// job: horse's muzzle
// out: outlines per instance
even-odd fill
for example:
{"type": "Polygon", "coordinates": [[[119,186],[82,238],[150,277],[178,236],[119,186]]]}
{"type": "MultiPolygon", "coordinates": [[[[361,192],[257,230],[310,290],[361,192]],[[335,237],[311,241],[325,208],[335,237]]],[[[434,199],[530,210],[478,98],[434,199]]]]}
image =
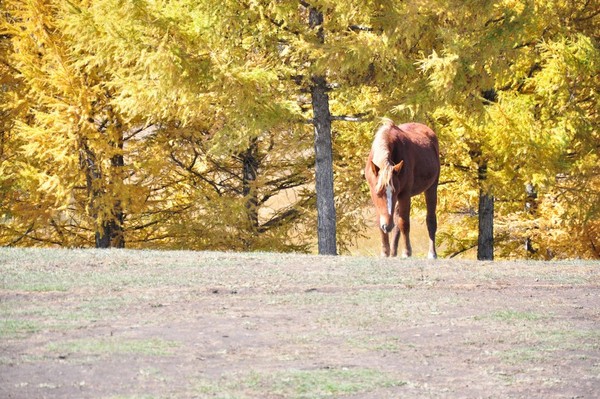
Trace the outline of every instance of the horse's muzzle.
{"type": "Polygon", "coordinates": [[[388,233],[391,232],[394,226],[393,224],[381,224],[381,229],[384,233],[388,233]]]}

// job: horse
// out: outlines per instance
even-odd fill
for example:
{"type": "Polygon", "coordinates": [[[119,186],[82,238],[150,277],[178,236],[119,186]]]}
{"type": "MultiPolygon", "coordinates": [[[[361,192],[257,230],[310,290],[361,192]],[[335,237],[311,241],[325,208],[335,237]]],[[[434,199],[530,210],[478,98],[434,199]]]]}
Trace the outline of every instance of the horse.
{"type": "Polygon", "coordinates": [[[413,254],[410,242],[410,213],[411,197],[424,193],[427,208],[426,221],[429,237],[428,258],[433,259],[437,258],[435,239],[437,228],[436,208],[437,204],[437,189],[440,171],[439,144],[435,134],[428,126],[418,123],[408,123],[397,126],[389,119],[384,119],[375,136],[365,167],[365,177],[369,186],[372,200],[377,212],[382,244],[380,255],[384,257],[397,255],[399,239],[403,237],[403,257],[408,258],[413,254]],[[393,229],[391,253],[389,234],[393,229]]]}

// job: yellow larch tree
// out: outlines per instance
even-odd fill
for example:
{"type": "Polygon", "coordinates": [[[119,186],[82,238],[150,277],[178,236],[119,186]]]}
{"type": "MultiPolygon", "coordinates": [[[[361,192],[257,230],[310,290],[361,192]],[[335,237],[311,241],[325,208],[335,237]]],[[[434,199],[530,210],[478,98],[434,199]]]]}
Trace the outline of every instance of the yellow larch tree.
{"type": "Polygon", "coordinates": [[[108,76],[107,84],[116,91],[113,103],[131,120],[143,120],[150,127],[139,141],[141,147],[135,152],[140,168],[130,180],[148,189],[151,193],[139,218],[129,226],[140,234],[131,237],[129,241],[140,247],[249,250],[266,249],[289,250],[306,248],[306,239],[296,240],[294,231],[307,227],[306,218],[314,194],[301,189],[296,200],[284,205],[273,203],[277,193],[304,186],[309,180],[302,127],[289,126],[299,108],[294,101],[281,97],[283,86],[270,64],[270,55],[253,50],[265,37],[251,35],[255,26],[251,22],[252,15],[234,12],[238,4],[203,2],[127,2],[123,4],[108,0],[79,5],[66,17],[70,32],[78,34],[79,42],[91,61],[79,61],[87,67],[94,62],[101,63],[108,76]],[[120,21],[116,26],[107,21],[120,21]]]}
{"type": "Polygon", "coordinates": [[[470,1],[467,7],[462,1],[439,1],[437,13],[445,17],[439,23],[443,28],[433,49],[420,62],[420,67],[427,78],[430,91],[431,114],[435,118],[441,138],[445,164],[442,191],[442,210],[464,211],[463,223],[451,223],[444,234],[451,251],[457,254],[476,245],[488,248],[480,258],[493,259],[493,247],[503,257],[516,256],[551,257],[559,254],[551,248],[556,244],[551,237],[557,234],[566,242],[567,237],[582,244],[576,251],[581,256],[598,256],[596,239],[590,240],[590,231],[598,220],[597,193],[594,189],[594,161],[598,156],[598,147],[591,144],[597,137],[598,74],[598,12],[593,1],[578,4],[567,1],[470,1]],[[577,187],[587,194],[587,199],[556,195],[557,191],[564,193],[577,187]],[[551,219],[563,221],[552,229],[546,224],[551,219]],[[479,238],[475,229],[469,221],[479,221],[479,238]],[[533,201],[545,203],[533,213],[533,201]],[[577,225],[588,226],[578,232],[571,228],[577,225]],[[482,241],[482,221],[486,231],[482,241]],[[554,215],[546,213],[554,207],[554,215]],[[579,213],[574,209],[586,209],[579,213]]]}
{"type": "Polygon", "coordinates": [[[85,55],[73,44],[74,37],[65,32],[62,15],[70,5],[66,3],[40,0],[26,3],[15,1],[3,2],[3,31],[10,36],[12,51],[8,58],[13,74],[21,80],[22,86],[11,92],[15,104],[24,103],[26,108],[10,127],[13,138],[11,148],[15,153],[6,166],[11,165],[16,183],[12,190],[11,214],[5,221],[2,233],[4,242],[23,245],[45,245],[113,247],[125,247],[124,226],[125,213],[135,203],[136,189],[126,181],[130,172],[124,162],[125,141],[129,139],[134,125],[122,118],[120,112],[111,102],[115,92],[103,82],[103,70],[95,66],[84,68],[78,64],[85,55]]]}
{"type": "Polygon", "coordinates": [[[3,0],[2,48],[3,85],[1,170],[2,244],[12,245],[121,246],[169,248],[260,250],[309,250],[318,232],[320,253],[342,252],[363,229],[362,209],[369,204],[361,169],[380,116],[425,122],[439,133],[444,164],[440,192],[441,233],[450,256],[478,246],[481,258],[521,256],[541,257],[598,256],[598,0],[582,2],[509,0],[336,1],[295,1],[89,0],[21,2],[3,0]]]}

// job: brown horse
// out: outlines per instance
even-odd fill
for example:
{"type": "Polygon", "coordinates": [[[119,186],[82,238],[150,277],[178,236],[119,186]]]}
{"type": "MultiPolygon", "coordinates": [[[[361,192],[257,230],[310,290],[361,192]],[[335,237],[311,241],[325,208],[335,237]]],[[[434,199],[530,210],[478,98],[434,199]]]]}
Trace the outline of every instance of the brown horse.
{"type": "Polygon", "coordinates": [[[403,257],[410,257],[412,253],[409,235],[410,231],[410,211],[411,197],[421,193],[425,194],[427,210],[426,222],[429,235],[429,259],[436,259],[435,236],[437,228],[436,208],[437,204],[437,188],[440,170],[439,147],[436,135],[429,127],[418,123],[409,123],[396,126],[393,121],[386,118],[377,132],[365,167],[365,176],[370,188],[371,196],[377,212],[382,242],[382,256],[396,256],[400,237],[402,235],[404,243],[403,257]],[[389,234],[392,230],[392,246],[390,254],[389,234]]]}

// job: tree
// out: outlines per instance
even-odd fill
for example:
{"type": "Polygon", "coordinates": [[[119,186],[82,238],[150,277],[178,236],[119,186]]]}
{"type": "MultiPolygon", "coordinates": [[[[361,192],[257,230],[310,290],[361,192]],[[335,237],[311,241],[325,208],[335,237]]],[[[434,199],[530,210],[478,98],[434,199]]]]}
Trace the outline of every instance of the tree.
{"type": "Polygon", "coordinates": [[[93,62],[78,40],[77,33],[70,34],[66,15],[73,11],[74,4],[38,1],[33,3],[7,2],[3,27],[11,36],[11,44],[14,49],[9,58],[14,74],[20,76],[23,82],[22,88],[14,91],[14,104],[26,103],[26,111],[14,121],[11,132],[14,137],[12,148],[17,155],[11,160],[17,183],[12,192],[10,215],[3,229],[6,242],[30,245],[38,243],[72,246],[89,245],[90,241],[97,247],[125,247],[125,217],[132,213],[139,190],[129,179],[135,169],[125,163],[127,150],[135,155],[135,147],[125,144],[142,131],[140,120],[124,120],[119,107],[112,102],[117,92],[106,82],[107,72],[102,63],[93,62]]]}
{"type": "Polygon", "coordinates": [[[234,249],[242,250],[275,248],[285,250],[306,248],[304,243],[291,242],[289,233],[305,221],[306,208],[311,201],[311,194],[302,192],[295,203],[270,211],[268,201],[282,191],[302,186],[306,181],[306,162],[302,135],[286,125],[290,120],[297,119],[295,103],[280,96],[285,90],[271,66],[273,55],[258,51],[271,38],[261,34],[253,35],[256,16],[243,10],[237,2],[180,2],[167,5],[129,4],[131,8],[115,6],[114,1],[99,2],[102,13],[93,13],[89,10],[73,14],[74,30],[83,32],[90,54],[116,61],[106,65],[111,75],[129,77],[111,83],[128,96],[114,99],[130,118],[146,118],[156,127],[144,141],[152,147],[145,169],[153,170],[155,200],[161,204],[176,203],[176,218],[166,214],[169,220],[151,219],[141,224],[157,223],[152,245],[162,244],[171,247],[234,249]],[[119,28],[104,26],[105,16],[124,22],[119,28]],[[290,148],[301,150],[292,159],[284,153],[290,148]],[[236,15],[236,19],[215,19],[215,15],[236,15]],[[135,61],[142,52],[148,59],[135,61]],[[125,66],[120,59],[124,57],[130,60],[125,66]],[[127,35],[134,30],[139,37],[127,35]],[[147,82],[141,88],[138,82],[147,82]]]}
{"type": "Polygon", "coordinates": [[[63,231],[72,227],[77,229],[78,220],[70,219],[67,202],[72,195],[77,195],[79,178],[77,170],[79,166],[84,170],[88,215],[91,219],[97,247],[106,247],[112,245],[123,246],[121,200],[114,195],[121,180],[122,154],[122,130],[119,122],[103,100],[109,93],[94,81],[94,77],[78,72],[69,61],[70,54],[67,47],[58,37],[55,13],[50,3],[40,1],[28,5],[7,1],[3,28],[10,34],[13,51],[9,58],[13,76],[17,73],[23,84],[12,104],[26,103],[28,108],[10,129],[14,136],[13,149],[18,155],[11,160],[18,182],[13,193],[14,207],[6,231],[26,242],[36,241],[65,244],[63,231]],[[107,158],[101,159],[99,153],[105,153],[107,158]],[[26,203],[36,204],[30,208],[26,203]]]}
{"type": "MultiPolygon", "coordinates": [[[[69,114],[55,112],[68,120],[54,130],[57,136],[74,129],[68,122],[85,120],[97,130],[80,132],[75,145],[62,149],[73,165],[79,166],[74,159],[79,154],[88,193],[87,216],[99,221],[96,231],[96,244],[101,245],[119,232],[118,243],[126,237],[136,246],[144,246],[146,242],[173,247],[205,248],[215,240],[206,240],[207,236],[221,237],[221,249],[267,248],[267,242],[283,241],[279,249],[305,248],[304,240],[286,245],[288,232],[302,224],[313,195],[302,192],[296,204],[278,208],[259,220],[259,207],[271,206],[266,202],[278,192],[305,185],[306,166],[302,151],[291,161],[278,147],[289,140],[274,139],[273,135],[302,136],[276,125],[282,120],[290,119],[289,101],[272,102],[278,88],[277,76],[261,63],[266,60],[244,51],[246,37],[239,36],[234,47],[221,45],[223,38],[232,39],[233,27],[223,19],[218,26],[211,20],[213,4],[172,3],[170,7],[140,3],[116,4],[112,1],[72,2],[55,7],[52,2],[33,9],[54,25],[50,31],[64,40],[50,48],[66,55],[59,60],[68,67],[69,78],[77,83],[85,82],[80,91],[102,94],[86,101],[111,116],[102,119],[85,110],[73,120],[69,114]],[[175,222],[201,218],[218,208],[217,216],[228,221],[215,231],[214,219],[199,232],[175,222]],[[257,184],[259,170],[275,170],[274,176],[257,184]],[[170,146],[172,142],[191,143],[186,154],[170,146]],[[196,165],[182,163],[189,157],[196,159],[200,153],[202,158],[196,165]],[[116,180],[105,171],[119,171],[122,181],[116,180]],[[273,87],[256,97],[256,87],[273,87]],[[260,164],[272,149],[268,166],[260,164]],[[181,8],[195,13],[191,21],[181,8]],[[195,166],[213,166],[199,173],[195,166]],[[241,247],[234,244],[242,231],[241,247]],[[119,26],[107,24],[107,20],[120,21],[119,26]],[[231,55],[233,63],[221,62],[231,55]],[[106,201],[116,193],[122,197],[106,201]],[[223,241],[225,231],[231,239],[223,241]]],[[[62,188],[65,194],[44,208],[57,209],[61,220],[68,220],[70,231],[61,230],[61,237],[70,237],[78,229],[87,229],[81,218],[82,201],[73,195],[80,186],[62,188]]],[[[21,135],[23,142],[32,141],[34,127],[39,130],[38,136],[54,151],[59,145],[46,139],[52,128],[25,121],[21,135]]],[[[36,240],[63,245],[83,245],[49,237],[45,227],[52,223],[40,221],[36,240]]],[[[33,105],[46,108],[48,96],[46,85],[32,88],[33,105]]],[[[16,31],[18,23],[30,20],[21,17],[33,8],[15,6],[11,11],[14,18],[8,26],[16,31]]],[[[61,94],[54,108],[77,107],[78,97],[61,94]]],[[[17,212],[10,218],[10,225],[31,222],[31,213],[17,212]]],[[[32,66],[53,69],[51,58],[31,61],[32,66]]],[[[64,168],[52,176],[61,183],[59,175],[70,169],[64,168]]],[[[31,192],[40,191],[36,181],[31,181],[31,192]]],[[[53,166],[52,161],[39,164],[39,169],[53,166]]],[[[48,82],[56,77],[48,73],[41,78],[48,82]]],[[[19,235],[18,228],[13,228],[8,235],[19,235]]],[[[41,76],[32,74],[28,77],[32,82],[41,76]]],[[[23,29],[22,41],[29,37],[23,29]]],[[[292,143],[299,150],[301,143],[292,143]]]]}
{"type": "Polygon", "coordinates": [[[223,250],[250,250],[307,251],[305,240],[298,240],[292,234],[313,227],[307,209],[314,205],[314,193],[301,188],[311,180],[310,159],[300,158],[294,153],[286,152],[291,147],[301,151],[310,149],[310,141],[300,141],[298,132],[269,132],[249,139],[250,143],[240,146],[243,150],[232,154],[228,151],[221,153],[215,151],[209,138],[210,134],[192,127],[183,129],[164,125],[163,130],[148,138],[148,158],[160,157],[164,162],[160,172],[152,175],[162,175],[162,180],[170,184],[161,194],[160,203],[167,200],[176,206],[177,214],[167,220],[157,220],[155,239],[139,245],[154,247],[223,250]],[[281,196],[286,199],[281,203],[281,196]]]}
{"type": "MultiPolygon", "coordinates": [[[[309,118],[315,130],[315,164],[318,228],[319,254],[337,254],[336,244],[345,243],[344,239],[336,238],[336,226],[342,225],[336,221],[338,213],[349,219],[348,214],[356,215],[356,207],[351,214],[346,212],[348,204],[340,198],[349,199],[345,191],[352,187],[357,195],[364,154],[355,157],[351,163],[344,163],[357,179],[349,179],[344,175],[343,185],[335,182],[341,176],[335,173],[336,163],[340,164],[340,157],[350,158],[347,154],[356,154],[355,148],[339,145],[347,143],[359,144],[361,149],[370,146],[370,136],[364,132],[373,129],[371,123],[359,129],[362,140],[342,140],[336,145],[336,132],[342,137],[344,130],[357,131],[353,128],[340,128],[339,134],[331,121],[362,118],[346,118],[347,115],[373,116],[382,110],[382,99],[390,100],[379,91],[398,79],[400,66],[405,57],[400,57],[400,62],[392,58],[400,52],[393,48],[397,46],[396,21],[387,15],[396,11],[389,2],[364,3],[360,2],[299,1],[300,7],[296,1],[268,2],[258,1],[244,6],[257,13],[265,32],[275,39],[270,43],[277,48],[266,46],[263,51],[280,56],[276,62],[283,77],[287,76],[297,82],[300,93],[306,92],[311,94],[309,118]],[[386,43],[390,36],[394,37],[388,47],[386,43]],[[340,152],[333,152],[337,147],[340,152]]],[[[349,231],[356,231],[356,225],[349,231]]]]}
{"type": "Polygon", "coordinates": [[[14,203],[13,192],[15,191],[17,184],[15,177],[17,171],[13,168],[14,162],[13,158],[16,156],[14,149],[14,136],[11,132],[15,119],[23,109],[23,104],[14,104],[11,100],[11,94],[21,88],[21,81],[17,77],[15,71],[10,62],[9,57],[12,52],[11,35],[3,33],[0,36],[0,212],[0,220],[5,221],[11,214],[7,211],[10,205],[14,203]]]}
{"type": "MultiPolygon", "coordinates": [[[[572,34],[568,31],[588,30],[581,23],[595,18],[591,1],[578,6],[568,2],[556,2],[551,5],[539,1],[526,6],[524,2],[507,2],[500,5],[483,2],[472,2],[468,10],[461,2],[446,1],[439,11],[443,15],[444,37],[439,38],[437,47],[420,64],[426,75],[438,101],[434,112],[446,151],[446,181],[454,182],[443,186],[443,191],[456,192],[454,187],[462,186],[461,191],[474,198],[477,185],[481,204],[492,204],[485,196],[494,195],[497,203],[495,224],[502,226],[494,240],[505,249],[515,248],[506,233],[515,226],[504,225],[506,217],[522,207],[525,197],[525,185],[530,183],[550,191],[556,176],[564,170],[564,156],[569,150],[572,133],[580,128],[567,127],[556,118],[556,105],[541,100],[538,93],[553,90],[549,81],[540,80],[549,70],[543,49],[547,43],[559,42],[572,34]],[[465,181],[465,171],[473,177],[471,181],[465,181]]],[[[455,238],[466,236],[454,231],[450,237],[459,252],[472,244],[455,238]]],[[[583,122],[581,127],[589,125],[594,115],[580,109],[575,119],[583,122]]],[[[592,82],[594,74],[589,68],[581,75],[581,80],[592,82]]],[[[564,72],[552,68],[557,79],[564,79],[564,72]]],[[[596,94],[588,92],[581,100],[592,94],[586,101],[595,101],[596,94]]],[[[479,212],[479,220],[484,215],[492,212],[479,212]]],[[[586,57],[590,57],[595,51],[587,51],[586,57]]],[[[492,226],[489,220],[482,225],[492,226]]],[[[577,91],[571,91],[572,95],[577,96],[577,91]]],[[[490,206],[482,206],[483,211],[490,206]]]]}
{"type": "Polygon", "coordinates": [[[559,11],[566,13],[559,18],[574,22],[571,28],[576,32],[571,35],[559,35],[540,44],[537,49],[539,56],[539,68],[527,82],[527,90],[536,103],[536,108],[530,110],[539,122],[541,129],[564,139],[560,152],[548,152],[540,155],[553,157],[555,164],[547,181],[535,175],[533,180],[537,198],[535,212],[521,212],[520,221],[513,220],[517,242],[529,238],[531,242],[531,256],[547,259],[555,257],[600,257],[598,237],[598,231],[600,216],[598,202],[600,198],[598,161],[600,157],[599,137],[597,127],[600,121],[598,117],[600,54],[597,43],[593,38],[584,34],[591,28],[588,24],[594,20],[586,17],[595,13],[590,9],[573,9],[566,7],[559,11]]]}
{"type": "Polygon", "coordinates": [[[598,256],[598,205],[598,18],[596,2],[481,1],[433,0],[401,2],[379,1],[181,1],[159,2],[109,0],[23,3],[11,0],[2,3],[2,141],[0,156],[2,224],[0,242],[11,245],[116,246],[182,248],[307,250],[318,230],[320,253],[342,252],[363,227],[362,210],[369,200],[360,172],[380,116],[425,122],[439,133],[443,163],[439,212],[461,221],[440,225],[451,255],[479,246],[481,258],[520,256],[527,241],[527,256],[544,258],[575,255],[598,256]],[[527,185],[537,193],[535,213],[524,209],[527,185]],[[287,205],[276,203],[283,194],[292,198],[287,205]]]}

